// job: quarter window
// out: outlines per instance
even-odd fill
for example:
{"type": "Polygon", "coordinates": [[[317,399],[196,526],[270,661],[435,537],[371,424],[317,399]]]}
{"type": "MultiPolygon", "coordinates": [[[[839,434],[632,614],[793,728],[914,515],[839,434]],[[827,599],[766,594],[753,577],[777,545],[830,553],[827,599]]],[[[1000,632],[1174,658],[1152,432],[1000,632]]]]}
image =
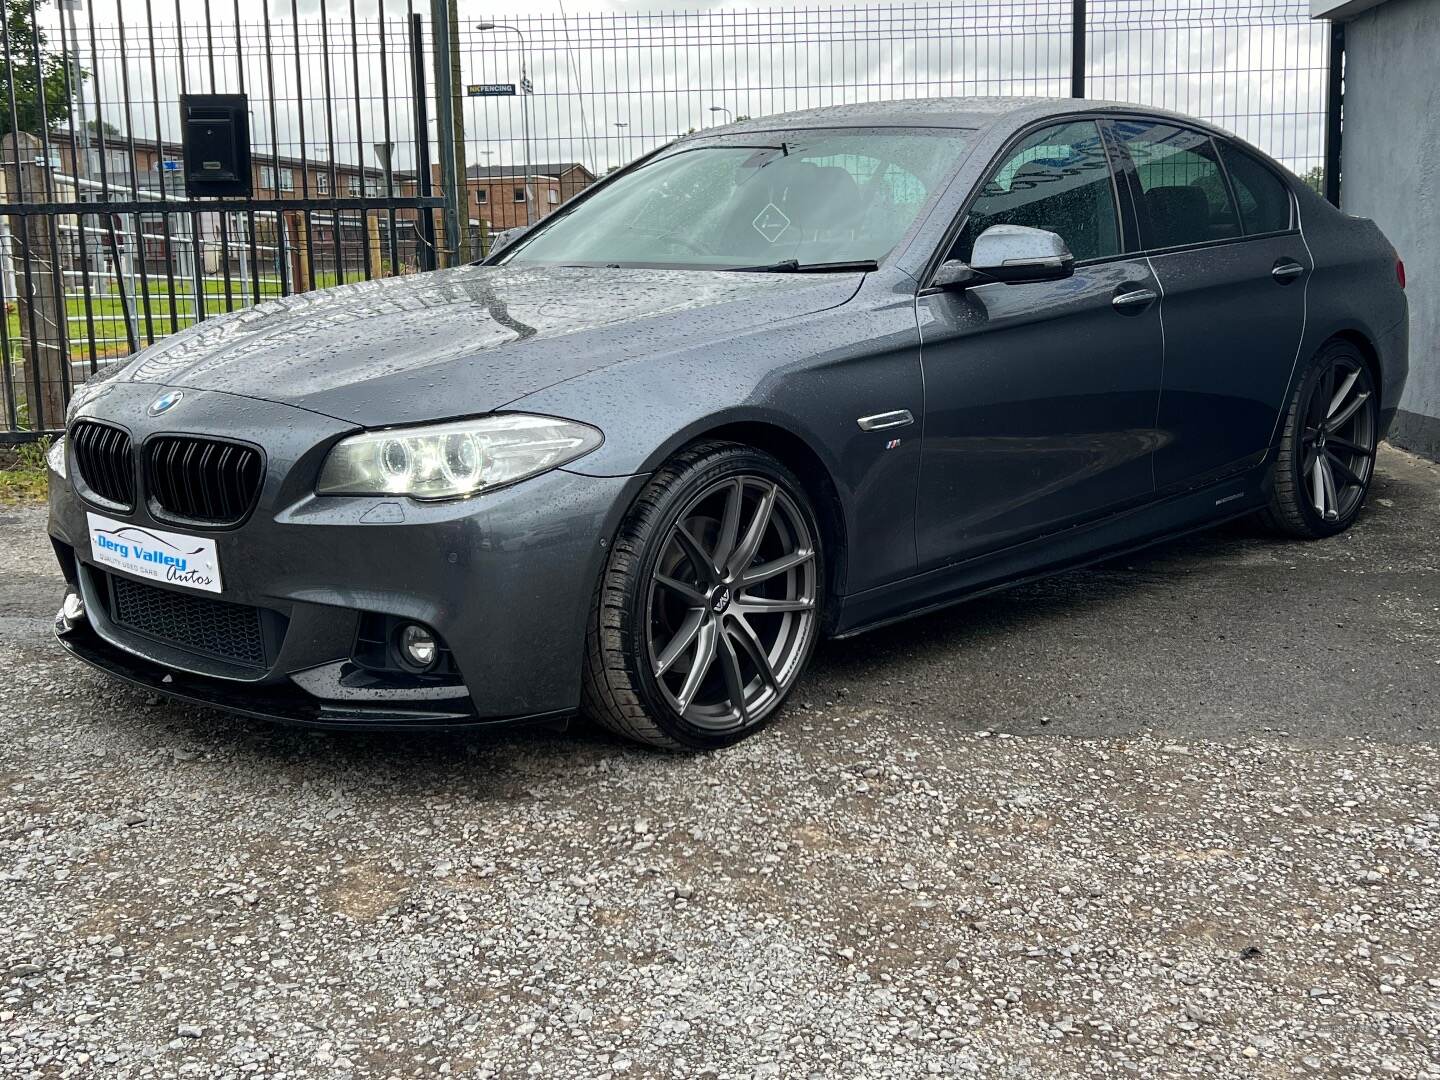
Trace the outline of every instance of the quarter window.
{"type": "Polygon", "coordinates": [[[976,236],[997,224],[1020,225],[1052,231],[1062,237],[1077,260],[1102,258],[1120,254],[1118,219],[1110,168],[1098,127],[1093,121],[1079,121],[1044,129],[1026,138],[1006,159],[985,184],[949,257],[968,261],[976,236]]]}
{"type": "Polygon", "coordinates": [[[1274,172],[1249,153],[1222,142],[1221,156],[1231,180],[1244,230],[1247,235],[1284,231],[1291,228],[1291,201],[1289,189],[1274,172]]]}
{"type": "Polygon", "coordinates": [[[1240,237],[1240,224],[1212,141],[1208,135],[1166,124],[1124,121],[1116,123],[1114,130],[1133,160],[1140,186],[1141,241],[1145,249],[1164,248],[1240,237]]]}

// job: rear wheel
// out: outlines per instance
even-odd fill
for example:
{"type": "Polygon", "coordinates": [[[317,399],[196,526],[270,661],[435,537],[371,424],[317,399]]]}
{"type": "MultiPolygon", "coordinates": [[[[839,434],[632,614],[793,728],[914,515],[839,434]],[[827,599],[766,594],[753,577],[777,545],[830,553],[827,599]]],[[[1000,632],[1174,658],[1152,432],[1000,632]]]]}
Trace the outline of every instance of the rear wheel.
{"type": "Polygon", "coordinates": [[[621,735],[659,747],[703,749],[729,745],[758,729],[778,710],[806,665],[818,636],[824,577],[820,537],[813,509],[795,475],[771,455],[733,444],[708,443],[685,450],[655,475],[623,524],[597,590],[587,652],[584,709],[593,718],[621,735]]]}
{"type": "Polygon", "coordinates": [[[1291,535],[1313,539],[1333,535],[1349,527],[1360,513],[1372,478],[1378,432],[1378,412],[1374,381],[1366,361],[1350,343],[1339,341],[1330,343],[1317,354],[1293,395],[1274,472],[1274,489],[1266,516],[1272,527],[1291,535]]]}

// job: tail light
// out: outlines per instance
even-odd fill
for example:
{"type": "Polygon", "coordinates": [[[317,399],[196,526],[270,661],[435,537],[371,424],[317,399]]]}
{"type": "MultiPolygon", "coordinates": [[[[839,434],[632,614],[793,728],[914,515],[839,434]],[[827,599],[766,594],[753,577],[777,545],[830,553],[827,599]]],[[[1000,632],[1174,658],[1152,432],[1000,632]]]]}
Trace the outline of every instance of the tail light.
{"type": "Polygon", "coordinates": [[[1406,287],[1406,272],[1403,260],[1397,258],[1396,263],[1396,275],[1398,283],[1403,291],[1406,287]]]}

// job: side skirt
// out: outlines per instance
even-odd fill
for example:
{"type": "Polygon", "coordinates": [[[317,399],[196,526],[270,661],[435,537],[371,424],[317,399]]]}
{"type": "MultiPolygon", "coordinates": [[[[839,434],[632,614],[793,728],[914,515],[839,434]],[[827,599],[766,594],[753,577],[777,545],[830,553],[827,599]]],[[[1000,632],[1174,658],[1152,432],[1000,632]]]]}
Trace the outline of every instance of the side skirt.
{"type": "Polygon", "coordinates": [[[1098,563],[1184,535],[1209,529],[1259,510],[1267,504],[1268,454],[1265,464],[1211,486],[1174,495],[1146,505],[860,593],[845,597],[833,637],[847,638],[1044,577],[1098,563]]]}

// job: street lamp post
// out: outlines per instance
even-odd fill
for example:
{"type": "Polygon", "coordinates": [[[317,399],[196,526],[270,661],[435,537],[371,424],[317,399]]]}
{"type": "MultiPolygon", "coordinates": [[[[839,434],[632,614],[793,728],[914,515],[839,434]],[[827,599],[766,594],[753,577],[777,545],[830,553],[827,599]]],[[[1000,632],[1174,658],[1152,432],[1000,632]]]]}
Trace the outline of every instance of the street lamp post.
{"type": "Polygon", "coordinates": [[[533,201],[530,182],[531,178],[530,138],[529,127],[529,101],[532,86],[527,71],[527,45],[525,37],[520,29],[512,25],[483,21],[476,24],[480,31],[501,30],[515,33],[521,42],[521,62],[520,87],[522,110],[522,132],[525,174],[523,181],[526,198],[526,227],[533,223],[533,201]]]}
{"type": "Polygon", "coordinates": [[[721,112],[725,113],[727,117],[727,121],[733,121],[733,114],[730,109],[716,105],[712,105],[707,110],[712,113],[717,113],[721,112]]]}

